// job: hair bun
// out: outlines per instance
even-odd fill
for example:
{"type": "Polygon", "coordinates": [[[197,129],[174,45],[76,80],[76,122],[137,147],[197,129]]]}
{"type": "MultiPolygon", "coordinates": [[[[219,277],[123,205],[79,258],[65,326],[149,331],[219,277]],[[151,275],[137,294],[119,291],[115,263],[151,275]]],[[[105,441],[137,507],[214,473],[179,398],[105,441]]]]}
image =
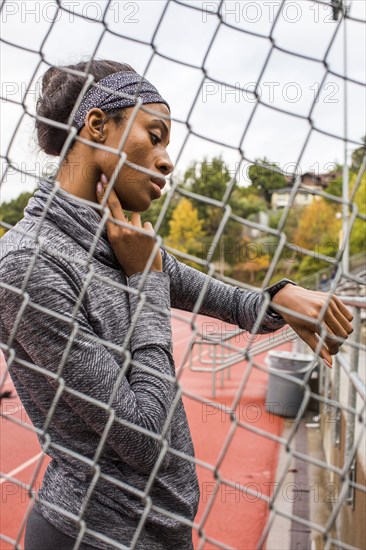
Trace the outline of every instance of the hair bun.
{"type": "MultiPolygon", "coordinates": [[[[36,112],[38,116],[54,121],[66,124],[85,82],[87,76],[82,74],[77,75],[68,72],[64,69],[72,69],[82,73],[86,71],[89,64],[88,74],[94,75],[94,81],[97,82],[103,78],[113,73],[121,71],[135,71],[131,66],[108,60],[94,60],[90,62],[81,62],[75,65],[55,67],[50,67],[43,76],[42,81],[42,90],[36,104],[36,112]]],[[[47,154],[53,156],[59,156],[68,135],[67,131],[54,126],[49,123],[37,119],[35,124],[39,148],[47,154]]]]}

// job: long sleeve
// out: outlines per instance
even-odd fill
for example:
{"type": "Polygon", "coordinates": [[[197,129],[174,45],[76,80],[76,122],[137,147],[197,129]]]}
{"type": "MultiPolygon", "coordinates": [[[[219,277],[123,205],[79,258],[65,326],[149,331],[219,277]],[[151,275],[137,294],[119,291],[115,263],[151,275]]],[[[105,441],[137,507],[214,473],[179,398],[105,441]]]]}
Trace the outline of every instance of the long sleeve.
{"type": "MultiPolygon", "coordinates": [[[[205,274],[182,263],[164,249],[162,249],[164,271],[169,274],[171,281],[171,307],[188,311],[192,311],[205,284],[207,285],[199,313],[236,325],[252,333],[255,322],[258,318],[264,299],[260,292],[245,290],[230,285],[216,279],[210,278],[205,274]]],[[[283,327],[285,323],[281,316],[267,311],[263,317],[262,322],[257,332],[263,334],[275,331],[283,327]]]]}
{"type": "MultiPolygon", "coordinates": [[[[147,302],[159,307],[166,312],[153,311],[145,305],[141,310],[131,336],[130,343],[133,365],[127,377],[120,374],[125,357],[97,339],[88,320],[88,313],[82,300],[73,322],[73,310],[78,303],[81,285],[70,267],[45,255],[38,258],[27,285],[25,297],[13,291],[10,287],[21,288],[28,265],[30,255],[22,251],[11,254],[0,266],[1,340],[6,341],[5,336],[10,334],[20,308],[26,304],[15,334],[15,341],[44,375],[44,383],[52,386],[56,390],[59,382],[48,373],[57,374],[58,370],[65,385],[61,398],[97,434],[102,435],[110,417],[110,411],[105,410],[114,390],[115,396],[111,405],[115,417],[105,441],[126,463],[143,472],[150,473],[161,451],[161,444],[157,439],[145,433],[131,429],[124,422],[134,425],[160,435],[173,402],[176,389],[171,339],[170,300],[170,280],[168,274],[155,272],[148,274],[144,288],[144,295],[147,302]],[[44,309],[34,309],[34,304],[44,309]],[[80,396],[68,391],[79,392],[80,396]]],[[[130,311],[120,311],[120,315],[133,318],[139,305],[139,296],[130,295],[129,303],[130,311]]],[[[23,369],[23,383],[34,384],[32,369],[23,369]]],[[[137,287],[142,274],[136,274],[128,281],[131,287],[137,287]]],[[[68,414],[67,410],[61,408],[59,414],[68,414]]],[[[164,465],[170,460],[166,456],[164,465]]]]}

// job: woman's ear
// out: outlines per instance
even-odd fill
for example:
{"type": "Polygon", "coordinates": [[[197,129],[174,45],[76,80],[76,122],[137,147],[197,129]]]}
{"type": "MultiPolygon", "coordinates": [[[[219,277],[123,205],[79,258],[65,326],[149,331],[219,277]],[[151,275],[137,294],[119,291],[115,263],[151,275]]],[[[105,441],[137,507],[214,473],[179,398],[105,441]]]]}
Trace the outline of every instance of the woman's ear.
{"type": "Polygon", "coordinates": [[[106,138],[104,127],[104,123],[106,122],[106,118],[105,114],[101,109],[97,108],[92,108],[87,114],[85,120],[84,128],[88,138],[92,141],[99,142],[104,142],[106,138]]]}

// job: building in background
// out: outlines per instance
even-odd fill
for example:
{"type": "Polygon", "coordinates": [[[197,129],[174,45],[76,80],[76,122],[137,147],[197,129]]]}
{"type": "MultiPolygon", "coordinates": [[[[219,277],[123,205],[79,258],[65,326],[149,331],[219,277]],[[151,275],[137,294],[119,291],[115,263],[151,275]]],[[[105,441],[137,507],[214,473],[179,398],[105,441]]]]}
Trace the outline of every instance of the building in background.
{"type": "MultiPolygon", "coordinates": [[[[323,174],[316,175],[315,173],[309,172],[304,173],[301,177],[301,183],[293,202],[293,206],[306,206],[310,204],[315,200],[319,200],[320,196],[315,193],[325,191],[329,184],[341,175],[338,171],[334,171],[323,174]]],[[[273,191],[271,198],[271,207],[275,210],[286,207],[289,203],[290,195],[293,187],[290,184],[289,186],[273,191]]],[[[293,180],[288,177],[289,183],[293,180]]]]}

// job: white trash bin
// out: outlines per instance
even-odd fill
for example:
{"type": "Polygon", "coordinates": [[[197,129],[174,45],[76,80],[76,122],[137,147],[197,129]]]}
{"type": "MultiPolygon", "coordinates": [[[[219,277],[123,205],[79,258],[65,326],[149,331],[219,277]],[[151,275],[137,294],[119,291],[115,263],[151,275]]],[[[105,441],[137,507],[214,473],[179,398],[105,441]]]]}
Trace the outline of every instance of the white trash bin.
{"type": "Polygon", "coordinates": [[[267,411],[285,417],[296,417],[304,397],[304,387],[296,382],[276,374],[279,373],[299,380],[303,380],[309,371],[317,365],[313,355],[307,354],[273,350],[268,353],[267,358],[267,362],[269,366],[269,378],[267,390],[265,407],[267,411]]]}

